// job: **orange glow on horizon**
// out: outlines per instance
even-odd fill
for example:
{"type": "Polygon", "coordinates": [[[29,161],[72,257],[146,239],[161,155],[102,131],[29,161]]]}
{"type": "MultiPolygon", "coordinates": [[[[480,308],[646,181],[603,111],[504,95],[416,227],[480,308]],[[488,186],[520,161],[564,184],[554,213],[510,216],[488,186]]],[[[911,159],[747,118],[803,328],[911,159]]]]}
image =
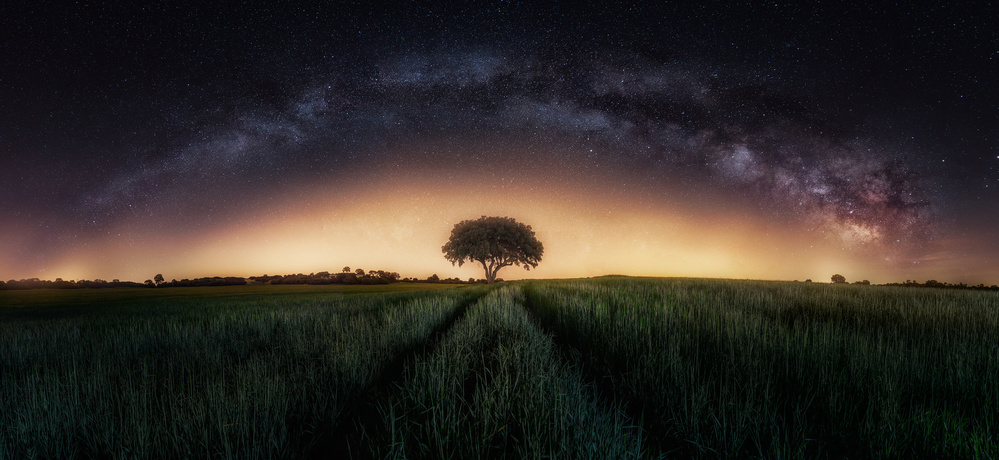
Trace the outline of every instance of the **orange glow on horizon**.
{"type": "Polygon", "coordinates": [[[346,194],[320,187],[278,200],[274,208],[251,210],[241,222],[194,235],[163,235],[152,228],[123,224],[133,235],[124,243],[118,240],[97,241],[56,261],[41,278],[146,280],[161,272],[167,280],[208,276],[244,276],[339,271],[343,267],[397,271],[404,277],[483,278],[483,268],[470,265],[454,267],[442,257],[441,248],[456,222],[485,215],[511,216],[532,226],[545,247],[545,255],[536,271],[509,266],[498,273],[501,278],[565,278],[620,274],[640,276],[664,276],[828,281],[830,274],[843,273],[849,281],[868,279],[876,283],[908,280],[878,266],[877,261],[848,256],[831,239],[823,239],[804,230],[769,222],[733,208],[701,208],[669,205],[601,191],[608,188],[578,183],[572,186],[552,186],[540,180],[479,180],[451,181],[445,186],[417,175],[405,181],[375,183],[346,194]],[[330,199],[297,200],[300,195],[330,199]]]}

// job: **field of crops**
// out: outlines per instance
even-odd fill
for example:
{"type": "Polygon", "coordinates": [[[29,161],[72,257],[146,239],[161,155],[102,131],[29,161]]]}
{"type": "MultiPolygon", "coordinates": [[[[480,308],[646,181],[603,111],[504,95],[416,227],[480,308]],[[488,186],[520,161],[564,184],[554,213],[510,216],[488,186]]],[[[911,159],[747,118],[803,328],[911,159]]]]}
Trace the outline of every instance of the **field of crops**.
{"type": "Polygon", "coordinates": [[[429,291],[356,293],[263,291],[242,295],[196,294],[164,298],[107,300],[112,307],[41,305],[0,296],[0,368],[0,458],[63,457],[285,458],[324,457],[333,453],[362,458],[494,458],[822,457],[881,458],[910,457],[996,458],[999,452],[999,297],[995,293],[845,285],[681,279],[600,278],[584,280],[522,282],[429,291]]]}
{"type": "MultiPolygon", "coordinates": [[[[107,307],[88,302],[76,307],[60,307],[45,300],[23,298],[24,303],[40,303],[41,319],[30,319],[25,307],[4,307],[11,316],[0,323],[0,458],[126,457],[131,458],[269,458],[298,456],[318,451],[342,422],[342,413],[400,359],[430,341],[485,290],[459,289],[406,293],[317,293],[296,288],[247,295],[247,288],[196,288],[187,295],[139,297],[131,304],[109,290],[87,295],[110,296],[107,307]]],[[[46,292],[26,294],[44,297],[46,292]]]]}
{"type": "Polygon", "coordinates": [[[604,280],[535,284],[527,287],[528,301],[539,325],[554,334],[606,396],[628,404],[630,413],[641,417],[649,450],[686,456],[759,457],[873,457],[996,458],[999,454],[999,297],[993,293],[959,291],[741,281],[608,279],[604,280]]]}

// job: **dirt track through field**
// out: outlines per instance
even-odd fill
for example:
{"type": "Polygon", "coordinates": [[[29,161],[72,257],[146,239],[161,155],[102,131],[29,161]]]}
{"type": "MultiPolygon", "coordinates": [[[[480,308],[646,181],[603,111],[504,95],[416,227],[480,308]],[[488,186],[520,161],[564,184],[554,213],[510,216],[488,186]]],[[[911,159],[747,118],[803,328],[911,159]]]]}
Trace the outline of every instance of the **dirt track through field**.
{"type": "Polygon", "coordinates": [[[425,347],[409,355],[398,375],[387,375],[345,419],[347,433],[340,435],[340,444],[329,446],[353,458],[503,458],[539,457],[550,458],[639,458],[642,445],[642,434],[627,415],[596,397],[592,387],[561,352],[549,335],[529,318],[521,287],[514,285],[495,290],[467,307],[425,347]]]}
{"type": "Polygon", "coordinates": [[[671,456],[679,456],[684,458],[697,456],[697,452],[691,449],[691,446],[674,436],[668,436],[669,428],[658,424],[655,417],[649,417],[648,413],[652,410],[645,401],[634,395],[626,396],[620,391],[622,377],[611,370],[611,363],[597,363],[583,359],[584,353],[590,353],[581,347],[574,338],[558,333],[548,324],[544,324],[536,314],[532,303],[531,286],[526,286],[525,291],[525,298],[523,307],[527,310],[532,322],[551,336],[558,352],[579,371],[584,381],[592,387],[601,403],[618,408],[635,421],[640,421],[645,451],[651,453],[656,452],[671,456]]]}
{"type": "Polygon", "coordinates": [[[336,426],[330,426],[331,432],[330,437],[321,437],[312,451],[315,458],[328,458],[329,453],[347,454],[351,458],[365,457],[370,454],[365,440],[376,436],[384,429],[378,406],[379,401],[403,380],[408,364],[431,353],[456,323],[464,317],[469,308],[489,292],[484,290],[481,294],[469,298],[456,308],[453,315],[433,333],[429,340],[402,353],[388,366],[375,383],[347,406],[338,418],[336,426]]]}
{"type": "MultiPolygon", "coordinates": [[[[457,332],[455,326],[467,318],[471,309],[480,307],[491,290],[467,300],[457,308],[451,318],[439,327],[427,341],[400,354],[380,376],[375,384],[352,402],[338,418],[337,426],[330,427],[330,436],[322,438],[312,450],[312,457],[325,457],[332,453],[353,458],[373,458],[385,456],[385,444],[397,444],[387,420],[389,407],[397,402],[405,387],[413,385],[414,368],[425,364],[441,353],[440,348],[448,336],[457,332]]],[[[634,425],[642,419],[644,405],[642,401],[622,401],[615,391],[613,375],[588,366],[580,357],[581,350],[572,346],[571,340],[556,335],[533,315],[529,296],[521,296],[509,305],[524,312],[528,319],[523,325],[536,330],[549,337],[544,347],[551,356],[551,363],[560,363],[560,378],[576,381],[569,385],[579,390],[579,404],[586,407],[587,417],[601,419],[604,427],[614,424],[617,436],[624,433],[624,445],[634,446],[628,453],[651,447],[654,452],[679,451],[676,439],[646,439],[642,427],[634,425]]],[[[503,373],[490,358],[501,348],[511,346],[503,337],[494,337],[477,345],[473,352],[484,359],[471,374],[466,374],[464,383],[455,389],[457,400],[470,402],[483,399],[483,378],[489,379],[503,373]]],[[[491,455],[509,456],[523,445],[523,439],[531,434],[519,431],[520,421],[512,420],[503,426],[512,440],[486,448],[491,455]]],[[[579,417],[565,413],[549,413],[552,421],[562,418],[573,419],[579,417]]],[[[520,294],[527,290],[520,287],[505,287],[520,294]]],[[[472,415],[471,424],[479,423],[478,415],[472,415]]],[[[582,425],[569,430],[580,430],[582,425]]]]}

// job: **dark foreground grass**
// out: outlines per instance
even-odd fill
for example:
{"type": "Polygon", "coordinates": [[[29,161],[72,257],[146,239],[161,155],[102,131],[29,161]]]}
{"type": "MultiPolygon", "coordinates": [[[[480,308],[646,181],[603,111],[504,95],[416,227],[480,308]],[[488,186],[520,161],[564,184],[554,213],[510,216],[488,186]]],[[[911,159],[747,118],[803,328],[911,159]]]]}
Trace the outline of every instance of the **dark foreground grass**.
{"type": "Polygon", "coordinates": [[[533,313],[543,325],[579,356],[579,360],[608,396],[629,401],[632,414],[641,414],[651,449],[679,457],[988,458],[999,457],[999,297],[995,293],[714,280],[608,279],[603,280],[535,283],[526,288],[533,313]]]}
{"type": "Polygon", "coordinates": [[[259,285],[161,288],[64,289],[10,290],[0,291],[0,320],[13,319],[43,319],[86,315],[127,314],[157,314],[181,312],[189,309],[191,305],[205,306],[217,304],[236,305],[250,305],[279,300],[291,302],[314,301],[334,296],[353,296],[377,294],[415,294],[456,288],[461,285],[421,283],[393,283],[384,285],[259,285]]]}
{"type": "Polygon", "coordinates": [[[423,343],[465,303],[481,295],[467,288],[425,293],[398,293],[361,296],[322,295],[226,296],[219,287],[215,296],[179,297],[166,315],[156,304],[171,299],[145,298],[128,305],[89,307],[102,313],[58,318],[6,320],[0,323],[0,458],[68,458],[72,457],[161,458],[287,458],[320,454],[314,451],[340,422],[340,414],[351,400],[373,384],[396,357],[423,343]]]}
{"type": "Polygon", "coordinates": [[[550,337],[528,319],[520,286],[494,291],[470,308],[464,319],[455,325],[433,353],[415,363],[405,381],[382,405],[383,435],[371,443],[372,458],[536,458],[599,459],[638,458],[641,453],[641,432],[621,411],[599,404],[592,389],[558,352],[550,337]]]}
{"type": "Polygon", "coordinates": [[[419,285],[365,286],[249,286],[210,288],[137,289],[131,298],[125,290],[78,292],[0,292],[0,458],[341,458],[347,456],[403,458],[691,458],[999,458],[999,294],[984,292],[714,280],[608,278],[592,280],[543,281],[413,292],[399,292],[419,285]]]}

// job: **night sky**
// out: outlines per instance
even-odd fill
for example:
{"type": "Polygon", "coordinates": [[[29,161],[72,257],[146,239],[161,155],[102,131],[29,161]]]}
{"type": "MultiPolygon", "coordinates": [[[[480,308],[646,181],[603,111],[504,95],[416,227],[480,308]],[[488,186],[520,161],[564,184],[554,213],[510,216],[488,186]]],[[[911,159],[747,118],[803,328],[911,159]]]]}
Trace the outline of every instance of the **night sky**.
{"type": "Polygon", "coordinates": [[[878,283],[917,280],[999,284],[999,9],[970,2],[890,5],[818,6],[795,2],[680,2],[654,8],[599,2],[586,10],[513,1],[443,7],[408,2],[391,8],[359,4],[247,4],[222,8],[211,2],[136,2],[130,6],[71,4],[16,6],[17,1],[0,5],[0,278],[145,280],[160,272],[168,279],[339,271],[343,267],[397,271],[404,276],[484,277],[474,266],[452,267],[440,252],[455,222],[485,215],[504,215],[532,225],[547,251],[537,270],[503,269],[500,278],[567,277],[619,274],[829,281],[834,273],[878,283]]]}

